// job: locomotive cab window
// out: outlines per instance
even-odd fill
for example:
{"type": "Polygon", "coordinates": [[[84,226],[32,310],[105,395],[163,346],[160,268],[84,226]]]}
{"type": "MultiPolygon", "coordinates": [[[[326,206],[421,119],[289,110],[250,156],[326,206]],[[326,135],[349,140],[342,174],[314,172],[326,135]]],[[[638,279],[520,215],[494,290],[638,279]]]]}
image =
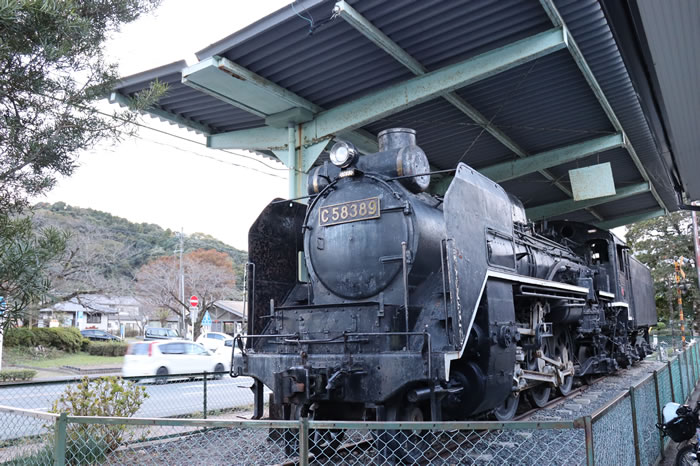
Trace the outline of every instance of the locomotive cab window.
{"type": "Polygon", "coordinates": [[[591,263],[595,265],[600,264],[609,263],[608,245],[608,241],[601,239],[600,239],[589,242],[590,249],[590,253],[591,263]]]}
{"type": "Polygon", "coordinates": [[[623,272],[625,271],[624,250],[625,250],[624,246],[620,245],[617,245],[617,255],[619,270],[623,272]]]}

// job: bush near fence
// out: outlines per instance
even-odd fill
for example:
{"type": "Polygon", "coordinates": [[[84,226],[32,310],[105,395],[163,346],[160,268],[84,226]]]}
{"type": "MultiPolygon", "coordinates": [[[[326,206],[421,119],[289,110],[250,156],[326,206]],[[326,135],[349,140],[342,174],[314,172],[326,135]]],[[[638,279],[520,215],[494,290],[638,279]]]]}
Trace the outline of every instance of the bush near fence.
{"type": "Polygon", "coordinates": [[[0,381],[4,382],[7,381],[27,381],[33,379],[36,375],[38,371],[32,370],[20,369],[22,370],[0,370],[0,381]]]}
{"type": "Polygon", "coordinates": [[[126,353],[128,347],[128,343],[114,342],[98,342],[90,341],[87,345],[86,351],[91,355],[104,356],[124,356],[126,353]]]}
{"type": "Polygon", "coordinates": [[[39,346],[51,347],[68,352],[75,352],[80,351],[84,339],[77,328],[29,328],[22,327],[18,328],[11,328],[7,330],[4,336],[4,345],[8,347],[24,347],[31,348],[39,346]]]}

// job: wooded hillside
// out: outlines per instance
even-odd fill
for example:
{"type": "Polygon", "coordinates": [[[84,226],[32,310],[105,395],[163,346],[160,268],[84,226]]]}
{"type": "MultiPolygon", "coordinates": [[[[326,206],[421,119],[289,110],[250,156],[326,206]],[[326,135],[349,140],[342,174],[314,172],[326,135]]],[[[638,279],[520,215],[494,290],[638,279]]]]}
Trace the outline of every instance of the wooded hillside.
{"type": "MultiPolygon", "coordinates": [[[[165,256],[172,256],[179,247],[178,233],[154,224],[136,223],[101,211],[70,206],[62,202],[52,204],[40,203],[33,207],[33,222],[38,227],[52,226],[69,234],[69,240],[84,258],[79,274],[99,274],[101,279],[117,282],[131,282],[140,268],[153,259],[165,256]]],[[[239,293],[242,289],[244,265],[247,259],[247,253],[226,244],[208,235],[197,233],[184,236],[184,254],[200,249],[213,250],[225,253],[232,259],[236,277],[236,288],[239,293]]]]}

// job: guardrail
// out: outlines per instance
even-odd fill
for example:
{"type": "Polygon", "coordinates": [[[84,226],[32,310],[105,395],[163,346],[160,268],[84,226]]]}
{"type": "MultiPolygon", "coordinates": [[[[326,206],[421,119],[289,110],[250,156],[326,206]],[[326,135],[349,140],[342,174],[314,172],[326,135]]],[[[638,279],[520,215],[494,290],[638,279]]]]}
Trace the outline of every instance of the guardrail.
{"type": "Polygon", "coordinates": [[[41,428],[30,435],[15,436],[0,443],[0,461],[12,464],[214,464],[225,463],[306,465],[310,462],[333,464],[417,463],[446,464],[585,464],[589,465],[654,464],[661,460],[665,443],[655,426],[664,404],[672,400],[682,403],[688,400],[700,375],[698,345],[694,344],[671,359],[668,363],[591,415],[570,421],[524,422],[428,422],[410,423],[313,421],[305,418],[294,421],[269,421],[140,417],[126,418],[88,417],[55,414],[8,406],[0,406],[1,425],[36,424],[41,428]]]}

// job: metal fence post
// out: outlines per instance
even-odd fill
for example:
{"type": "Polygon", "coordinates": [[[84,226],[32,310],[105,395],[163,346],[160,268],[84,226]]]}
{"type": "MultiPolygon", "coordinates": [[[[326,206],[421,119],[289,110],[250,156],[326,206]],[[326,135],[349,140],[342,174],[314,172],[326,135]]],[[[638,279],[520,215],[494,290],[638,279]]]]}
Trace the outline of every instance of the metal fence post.
{"type": "Polygon", "coordinates": [[[56,426],[54,452],[54,466],[64,466],[66,463],[66,443],[67,417],[67,413],[60,413],[60,416],[56,420],[56,426]]]}
{"type": "Polygon", "coordinates": [[[206,419],[207,417],[207,373],[208,372],[204,371],[203,386],[203,418],[206,419]]]}
{"type": "Polygon", "coordinates": [[[633,436],[635,455],[635,465],[640,466],[640,462],[639,437],[636,412],[635,405],[635,387],[631,386],[629,390],[630,393],[631,411],[632,418],[633,436]]]}
{"type": "MultiPolygon", "coordinates": [[[[660,402],[660,393],[658,376],[658,372],[656,369],[653,374],[654,379],[655,391],[657,410],[658,422],[662,422],[662,414],[660,402]]],[[[659,429],[659,448],[661,457],[663,457],[664,451],[663,438],[663,434],[659,429]]]]}
{"type": "Polygon", "coordinates": [[[670,382],[671,396],[671,401],[675,401],[675,393],[673,381],[672,372],[672,365],[670,359],[667,363],[669,378],[670,382]]]}
{"type": "Polygon", "coordinates": [[[676,357],[676,362],[677,360],[678,367],[680,386],[680,399],[679,403],[683,404],[685,400],[685,390],[683,378],[683,373],[681,361],[682,357],[682,353],[676,357]]]}
{"type": "Polygon", "coordinates": [[[309,462],[309,432],[308,417],[300,417],[299,436],[299,466],[308,466],[309,462]]]}
{"type": "Polygon", "coordinates": [[[585,437],[586,449],[586,462],[587,466],[593,466],[595,462],[594,459],[594,447],[592,425],[592,420],[591,416],[585,416],[583,420],[584,420],[585,437]]]}

